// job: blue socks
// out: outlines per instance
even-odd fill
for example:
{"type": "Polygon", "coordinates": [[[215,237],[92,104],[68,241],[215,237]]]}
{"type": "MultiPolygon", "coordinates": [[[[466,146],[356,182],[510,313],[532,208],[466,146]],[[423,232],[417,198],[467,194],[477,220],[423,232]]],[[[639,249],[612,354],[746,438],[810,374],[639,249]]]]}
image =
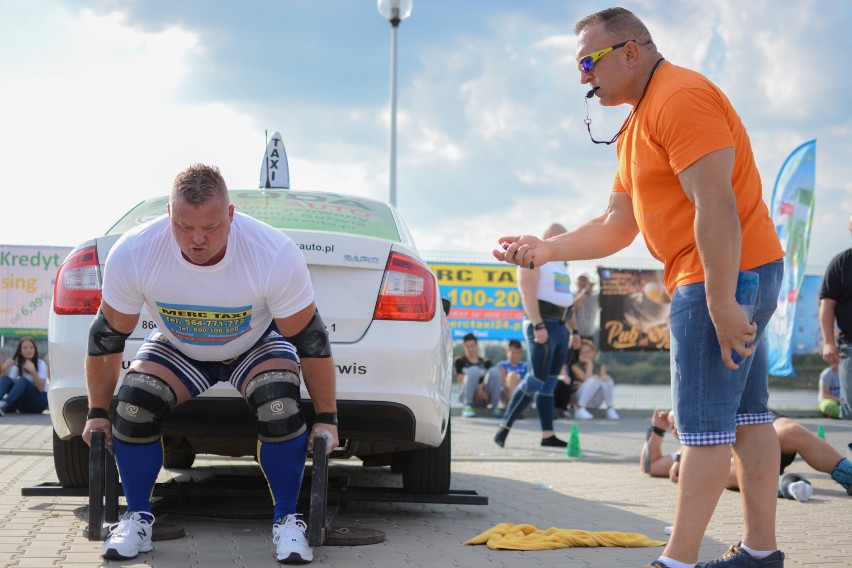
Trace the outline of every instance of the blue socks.
{"type": "Polygon", "coordinates": [[[258,442],[258,460],[269,485],[274,505],[274,522],[289,514],[295,514],[298,496],[304,471],[305,460],[307,453],[307,444],[308,434],[306,432],[296,438],[283,442],[258,442]],[[271,477],[268,472],[274,472],[271,477]]]}
{"type": "Polygon", "coordinates": [[[128,444],[113,436],[113,448],[127,504],[127,512],[138,512],[151,513],[151,505],[150,501],[157,477],[162,467],[164,451],[161,440],[150,444],[128,444]]]}

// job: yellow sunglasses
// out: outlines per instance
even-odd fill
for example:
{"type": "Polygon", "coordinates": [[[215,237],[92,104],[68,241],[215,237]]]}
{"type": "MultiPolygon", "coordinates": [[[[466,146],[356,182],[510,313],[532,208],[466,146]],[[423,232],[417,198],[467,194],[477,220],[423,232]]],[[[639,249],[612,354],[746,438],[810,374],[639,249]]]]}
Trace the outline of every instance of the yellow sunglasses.
{"type": "Polygon", "coordinates": [[[578,69],[586,73],[590,73],[594,68],[598,60],[610,52],[625,46],[625,45],[631,41],[636,42],[636,40],[627,40],[627,41],[599,50],[581,58],[578,62],[578,69]]]}

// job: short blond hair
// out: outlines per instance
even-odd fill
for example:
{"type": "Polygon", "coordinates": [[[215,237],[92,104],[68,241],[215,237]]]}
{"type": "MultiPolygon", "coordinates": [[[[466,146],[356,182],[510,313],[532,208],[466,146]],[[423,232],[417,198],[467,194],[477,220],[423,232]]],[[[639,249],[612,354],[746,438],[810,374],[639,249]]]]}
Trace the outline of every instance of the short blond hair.
{"type": "Polygon", "coordinates": [[[228,192],[227,186],[219,169],[215,166],[196,163],[191,165],[177,175],[174,181],[170,197],[170,201],[180,198],[188,204],[197,206],[216,198],[227,198],[228,192]]]}

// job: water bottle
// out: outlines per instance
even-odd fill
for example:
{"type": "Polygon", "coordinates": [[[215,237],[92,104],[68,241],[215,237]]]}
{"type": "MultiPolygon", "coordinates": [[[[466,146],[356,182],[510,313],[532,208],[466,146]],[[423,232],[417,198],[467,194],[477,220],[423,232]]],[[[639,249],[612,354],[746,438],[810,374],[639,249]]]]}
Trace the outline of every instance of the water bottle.
{"type": "MultiPolygon", "coordinates": [[[[752,323],[756,303],[759,284],[759,277],[757,273],[740,271],[738,275],[735,295],[737,303],[741,306],[749,322],[752,323]]],[[[744,361],[745,357],[741,356],[736,350],[732,349],[732,360],[738,365],[744,361]]]]}

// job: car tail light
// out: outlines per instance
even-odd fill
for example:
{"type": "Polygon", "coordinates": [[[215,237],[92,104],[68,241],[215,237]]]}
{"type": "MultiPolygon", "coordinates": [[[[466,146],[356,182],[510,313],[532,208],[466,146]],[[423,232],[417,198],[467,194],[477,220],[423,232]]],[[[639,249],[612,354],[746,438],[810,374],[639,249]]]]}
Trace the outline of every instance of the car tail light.
{"type": "Polygon", "coordinates": [[[429,269],[419,262],[407,256],[392,252],[387,263],[374,316],[378,320],[395,320],[428,321],[433,319],[435,312],[436,284],[434,276],[429,269]]]}
{"type": "Polygon", "coordinates": [[[92,246],[76,252],[63,263],[58,272],[55,284],[53,303],[55,313],[61,315],[79,315],[96,314],[102,300],[101,289],[101,280],[96,247],[92,246]]]}

